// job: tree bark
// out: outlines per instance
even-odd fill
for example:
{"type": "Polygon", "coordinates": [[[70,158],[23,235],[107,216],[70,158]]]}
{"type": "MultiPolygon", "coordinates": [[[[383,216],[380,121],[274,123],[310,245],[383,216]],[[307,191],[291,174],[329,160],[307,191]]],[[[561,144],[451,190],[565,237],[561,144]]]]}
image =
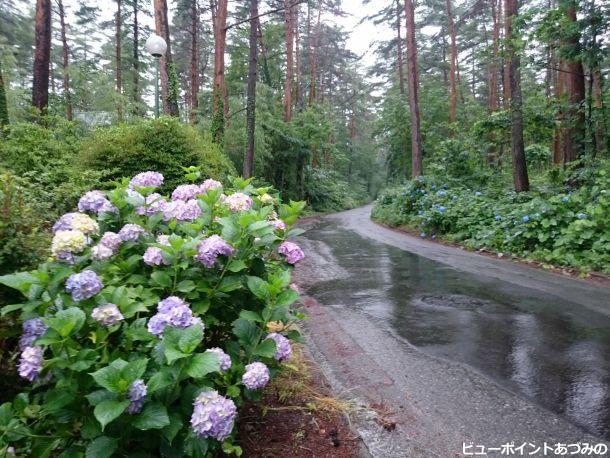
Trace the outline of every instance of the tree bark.
{"type": "Polygon", "coordinates": [[[256,85],[257,75],[257,56],[258,52],[257,41],[257,37],[256,16],[258,16],[258,0],[250,0],[250,26],[249,49],[249,60],[247,90],[247,107],[246,118],[247,124],[246,128],[247,136],[247,142],[243,168],[243,177],[248,178],[252,177],[254,160],[255,132],[256,85]]]}
{"type": "Polygon", "coordinates": [[[116,33],[115,36],[115,61],[116,83],[116,89],[118,97],[117,104],[117,113],[119,122],[123,122],[122,92],[122,73],[121,64],[122,60],[121,55],[121,38],[122,16],[122,0],[117,0],[117,10],[115,16],[116,33]]]}
{"type": "MultiPolygon", "coordinates": [[[[511,97],[510,91],[509,64],[509,59],[505,56],[504,60],[503,80],[504,100],[504,108],[508,110],[509,106],[511,97]]],[[[512,26],[508,12],[508,4],[510,0],[504,0],[504,45],[505,55],[506,55],[508,50],[509,42],[508,44],[509,37],[509,32],[512,26]]]]}
{"type": "Polygon", "coordinates": [[[139,116],[140,112],[139,106],[140,102],[139,73],[139,36],[138,13],[139,13],[138,0],[133,0],[133,76],[133,102],[134,106],[133,113],[139,116]]]}
{"type": "Polygon", "coordinates": [[[191,31],[191,46],[190,67],[189,71],[190,75],[190,96],[189,104],[190,106],[189,119],[191,123],[196,123],[197,121],[199,82],[199,15],[198,0],[191,0],[191,31]]]}
{"type": "Polygon", "coordinates": [[[258,43],[259,45],[262,58],[263,76],[263,80],[266,85],[272,86],[272,82],[268,62],[268,54],[267,49],[265,43],[263,32],[260,20],[260,16],[256,18],[257,34],[258,43]]]}
{"type": "Polygon", "coordinates": [[[593,95],[594,105],[596,109],[597,115],[595,126],[595,141],[598,153],[602,153],[604,149],[608,147],[606,138],[605,125],[605,109],[603,101],[603,78],[600,67],[598,64],[593,72],[593,95]]]}
{"type": "Polygon", "coordinates": [[[499,0],[491,0],[491,6],[493,25],[492,52],[492,61],[490,66],[489,89],[489,98],[488,103],[489,111],[492,112],[496,111],[499,107],[498,94],[498,75],[499,71],[498,64],[499,47],[500,37],[500,21],[498,8],[499,0]]]}
{"type": "Polygon", "coordinates": [[[446,8],[448,20],[448,30],[450,37],[450,118],[449,120],[451,124],[455,123],[457,119],[457,93],[456,74],[457,52],[456,35],[455,26],[452,13],[451,0],[446,0],[446,8]]]}
{"type": "Polygon", "coordinates": [[[50,67],[51,31],[51,0],[37,0],[35,18],[35,47],[33,71],[32,105],[38,109],[39,114],[45,114],[48,107],[49,79],[50,67]]]}
{"type": "Polygon", "coordinates": [[[515,44],[515,36],[512,24],[513,19],[517,17],[519,10],[519,0],[506,0],[506,6],[505,11],[507,23],[507,53],[511,99],[510,103],[511,113],[511,143],[513,162],[513,175],[515,192],[529,191],[529,183],[524,149],[523,128],[522,97],[521,86],[520,63],[520,56],[515,44]]]}
{"type": "Polygon", "coordinates": [[[2,134],[1,128],[9,124],[9,120],[8,107],[6,95],[5,85],[2,73],[2,62],[0,59],[0,138],[2,134]]]}
{"type": "Polygon", "coordinates": [[[313,47],[310,54],[310,81],[309,102],[309,106],[312,106],[316,96],[317,63],[317,56],[319,45],[320,36],[321,28],[321,17],[323,5],[321,1],[318,12],[316,31],[315,35],[313,47]]]}
{"type": "Polygon", "coordinates": [[[397,54],[397,62],[399,82],[399,86],[400,94],[403,95],[405,94],[404,76],[404,71],[403,52],[402,48],[401,25],[401,9],[400,0],[396,0],[396,14],[397,54]]]}
{"type": "Polygon", "coordinates": [[[57,0],[60,20],[60,30],[62,45],[63,71],[63,90],[66,103],[66,116],[69,122],[73,120],[73,109],[70,89],[69,66],[69,49],[67,39],[64,8],[62,0],[57,0]]]}
{"type": "Polygon", "coordinates": [[[214,57],[214,75],[213,98],[213,110],[215,114],[222,103],[224,118],[226,119],[228,116],[227,92],[225,82],[225,58],[226,38],[227,28],[226,30],[227,10],[228,0],[219,0],[215,10],[214,33],[215,46],[214,57]]]}
{"type": "Polygon", "coordinates": [[[294,51],[293,47],[294,41],[293,8],[291,4],[292,0],[284,0],[285,41],[286,53],[286,74],[284,88],[284,122],[290,122],[292,117],[292,91],[294,60],[294,51]]]}
{"type": "Polygon", "coordinates": [[[415,28],[414,8],[412,0],[405,0],[406,31],[408,80],[411,132],[412,156],[412,177],[417,177],[423,175],[422,158],[422,145],[420,125],[419,94],[419,78],[417,60],[417,48],[415,28]]]}
{"type": "Polygon", "coordinates": [[[295,68],[296,74],[296,86],[295,95],[296,103],[298,107],[302,107],[302,90],[301,83],[302,85],[301,68],[301,45],[299,23],[300,5],[296,5],[295,8],[294,22],[295,36],[295,54],[296,64],[295,68]]]}
{"type": "Polygon", "coordinates": [[[156,33],[165,39],[167,46],[166,54],[160,58],[161,90],[161,94],[163,102],[163,109],[164,113],[173,116],[178,116],[179,114],[176,94],[173,85],[177,83],[173,66],[171,50],[167,4],[166,0],[154,0],[155,23],[156,33]]]}

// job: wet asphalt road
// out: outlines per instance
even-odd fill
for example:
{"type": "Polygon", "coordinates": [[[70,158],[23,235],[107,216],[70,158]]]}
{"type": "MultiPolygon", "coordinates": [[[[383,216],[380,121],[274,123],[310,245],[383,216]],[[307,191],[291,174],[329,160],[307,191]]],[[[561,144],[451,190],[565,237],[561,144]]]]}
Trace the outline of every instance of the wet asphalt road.
{"type": "Polygon", "coordinates": [[[397,428],[391,433],[363,418],[355,422],[373,456],[466,456],[479,445],[487,447],[487,456],[508,456],[492,449],[507,443],[526,444],[522,456],[555,456],[534,451],[546,444],[587,442],[598,443],[610,439],[610,289],[507,262],[428,242],[378,226],[369,220],[370,206],[324,217],[310,224],[301,241],[308,255],[297,270],[297,279],[304,288],[310,318],[305,325],[313,352],[339,394],[375,408],[391,422],[396,422],[397,428]]]}

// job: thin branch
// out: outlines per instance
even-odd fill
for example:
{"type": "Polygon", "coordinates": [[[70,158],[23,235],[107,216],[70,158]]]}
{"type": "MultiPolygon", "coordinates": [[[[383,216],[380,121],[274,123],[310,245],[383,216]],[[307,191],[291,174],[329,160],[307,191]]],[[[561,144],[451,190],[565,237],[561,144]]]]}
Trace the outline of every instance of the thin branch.
{"type": "MultiPolygon", "coordinates": [[[[225,27],[225,31],[229,29],[245,23],[249,22],[254,19],[260,18],[260,17],[282,11],[287,8],[284,6],[274,9],[261,13],[256,16],[241,20],[229,25],[225,27]]],[[[288,6],[288,8],[304,3],[309,0],[297,0],[288,6]]]]}

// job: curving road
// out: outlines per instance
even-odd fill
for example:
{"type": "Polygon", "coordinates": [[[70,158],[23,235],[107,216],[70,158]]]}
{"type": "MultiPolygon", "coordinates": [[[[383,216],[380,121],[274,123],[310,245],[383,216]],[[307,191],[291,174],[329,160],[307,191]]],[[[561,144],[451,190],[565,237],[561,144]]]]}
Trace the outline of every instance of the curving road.
{"type": "Polygon", "coordinates": [[[369,220],[370,206],[307,221],[301,242],[308,256],[297,268],[297,282],[304,288],[304,303],[311,318],[304,324],[311,350],[338,395],[367,407],[356,411],[353,419],[370,455],[384,457],[473,456],[485,446],[486,456],[508,456],[500,450],[504,444],[514,443],[517,449],[512,456],[555,456],[550,452],[543,454],[544,444],[606,443],[610,436],[610,289],[600,286],[430,242],[382,227],[369,220]],[[381,427],[368,408],[373,408],[380,414],[387,428],[381,427]]]}

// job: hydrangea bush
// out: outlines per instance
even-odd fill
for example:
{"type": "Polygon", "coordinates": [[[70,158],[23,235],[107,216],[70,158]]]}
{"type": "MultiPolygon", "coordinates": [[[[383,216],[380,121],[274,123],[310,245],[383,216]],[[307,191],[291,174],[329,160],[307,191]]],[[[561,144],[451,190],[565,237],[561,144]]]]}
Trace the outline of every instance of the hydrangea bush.
{"type": "Polygon", "coordinates": [[[290,340],[300,339],[297,331],[289,329],[292,322],[302,317],[294,307],[299,295],[291,281],[291,268],[304,257],[300,247],[286,239],[298,233],[291,228],[305,205],[301,203],[280,204],[267,187],[255,189],[248,180],[232,179],[231,190],[211,178],[200,183],[197,170],[191,170],[187,177],[191,182],[177,187],[168,198],[154,191],[163,184],[163,175],[149,171],[124,181],[111,192],[90,191],[83,196],[76,212],[65,215],[54,225],[50,259],[33,271],[0,276],[0,283],[21,291],[26,302],[3,307],[2,314],[13,314],[23,326],[18,370],[25,388],[13,401],[0,405],[0,450],[21,456],[108,457],[119,451],[122,456],[204,456],[225,453],[242,454],[234,434],[234,422],[245,399],[258,399],[260,391],[291,356],[290,340]],[[276,332],[267,331],[271,321],[276,332]]]}

